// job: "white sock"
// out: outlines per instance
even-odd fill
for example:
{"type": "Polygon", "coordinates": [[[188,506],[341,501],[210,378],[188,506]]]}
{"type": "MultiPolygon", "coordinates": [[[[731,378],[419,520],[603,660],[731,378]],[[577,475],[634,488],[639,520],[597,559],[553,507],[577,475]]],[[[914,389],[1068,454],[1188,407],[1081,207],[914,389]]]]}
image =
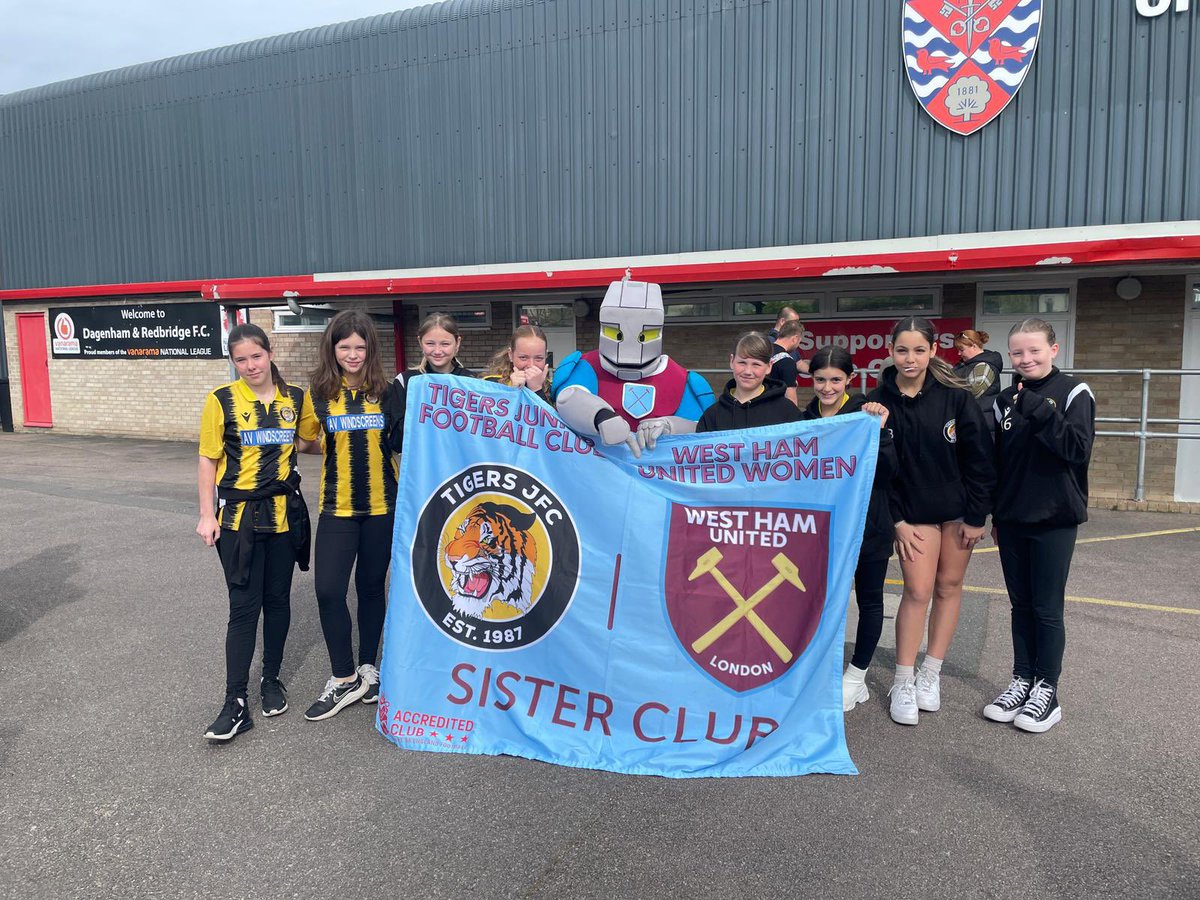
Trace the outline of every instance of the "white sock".
{"type": "Polygon", "coordinates": [[[927,654],[924,659],[921,667],[926,670],[933,673],[940,673],[942,666],[943,660],[938,658],[932,657],[927,654]]]}
{"type": "Polygon", "coordinates": [[[865,681],[866,670],[857,668],[853,664],[849,664],[846,669],[844,675],[845,680],[862,683],[865,681]]]}
{"type": "Polygon", "coordinates": [[[899,684],[914,679],[914,666],[906,666],[897,664],[895,668],[894,684],[899,684]]]}

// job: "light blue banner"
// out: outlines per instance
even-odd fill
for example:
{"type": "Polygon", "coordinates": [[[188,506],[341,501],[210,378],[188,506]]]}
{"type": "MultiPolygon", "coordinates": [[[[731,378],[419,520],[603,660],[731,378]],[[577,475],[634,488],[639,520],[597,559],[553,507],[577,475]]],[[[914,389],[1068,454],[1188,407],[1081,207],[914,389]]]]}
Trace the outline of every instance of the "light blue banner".
{"type": "Polygon", "coordinates": [[[378,729],[404,749],[519,756],[572,766],[675,777],[856,773],[844,742],[841,683],[845,614],[878,453],[878,421],[860,413],[818,422],[668,438],[637,460],[623,447],[597,449],[567,428],[532,392],[454,376],[424,376],[410,382],[382,666],[378,729]]]}

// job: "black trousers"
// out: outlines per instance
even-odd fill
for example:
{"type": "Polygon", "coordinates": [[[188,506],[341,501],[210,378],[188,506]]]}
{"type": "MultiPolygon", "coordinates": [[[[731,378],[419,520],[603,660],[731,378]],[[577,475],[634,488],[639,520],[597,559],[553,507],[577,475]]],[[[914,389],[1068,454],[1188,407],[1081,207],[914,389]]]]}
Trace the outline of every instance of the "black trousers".
{"type": "Polygon", "coordinates": [[[355,572],[355,584],[358,601],[359,664],[376,664],[386,608],[385,583],[391,555],[394,515],[339,517],[324,513],[319,518],[315,545],[314,578],[321,623],[334,677],[343,678],[354,675],[355,667],[352,640],[352,623],[347,604],[347,595],[352,567],[355,572]]]}
{"type": "MultiPolygon", "coordinates": [[[[278,677],[290,623],[290,591],[296,558],[290,535],[284,534],[256,534],[250,568],[250,577],[243,587],[228,586],[230,607],[226,638],[226,698],[247,697],[249,672],[255,649],[260,612],[262,619],[263,649],[262,677],[278,677]]],[[[228,567],[236,536],[223,532],[217,546],[223,566],[228,567]]]]}
{"type": "Polygon", "coordinates": [[[1012,607],[1012,636],[1014,652],[1014,676],[1031,680],[1041,678],[1056,686],[1060,675],[1065,643],[1064,609],[1066,584],[1077,535],[1077,526],[1057,527],[998,525],[1000,560],[1012,607]]]}
{"type": "Polygon", "coordinates": [[[868,669],[881,636],[884,614],[883,591],[889,559],[864,560],[860,558],[855,573],[855,591],[859,614],[852,664],[859,669],[868,669]]]}

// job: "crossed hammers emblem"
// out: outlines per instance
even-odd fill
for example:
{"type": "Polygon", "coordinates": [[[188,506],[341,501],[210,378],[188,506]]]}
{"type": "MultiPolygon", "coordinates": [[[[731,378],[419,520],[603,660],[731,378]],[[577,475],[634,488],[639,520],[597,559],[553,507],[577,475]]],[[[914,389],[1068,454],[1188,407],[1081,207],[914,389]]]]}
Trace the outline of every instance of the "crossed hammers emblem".
{"type": "Polygon", "coordinates": [[[790,662],[794,655],[756,612],[754,608],[786,582],[793,585],[802,592],[807,592],[796,566],[782,553],[777,554],[771,559],[777,573],[748,598],[744,598],[718,567],[723,555],[718,548],[714,547],[700,556],[688,580],[693,581],[708,572],[733,601],[737,607],[691,644],[695,653],[701,653],[727,632],[739,621],[745,618],[784,663],[790,662]]]}

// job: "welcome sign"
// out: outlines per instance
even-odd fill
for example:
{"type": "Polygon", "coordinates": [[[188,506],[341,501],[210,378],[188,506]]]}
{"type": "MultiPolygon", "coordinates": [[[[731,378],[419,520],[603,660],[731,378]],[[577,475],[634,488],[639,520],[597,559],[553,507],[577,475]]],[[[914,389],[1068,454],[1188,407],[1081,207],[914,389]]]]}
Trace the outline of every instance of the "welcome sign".
{"type": "Polygon", "coordinates": [[[404,749],[519,756],[567,765],[671,777],[856,773],[844,742],[841,681],[845,612],[874,473],[879,431],[877,420],[859,413],[818,422],[665,439],[637,460],[623,447],[598,449],[568,429],[532,392],[451,376],[422,376],[410,382],[399,495],[409,499],[397,511],[377,728],[404,749]]]}

